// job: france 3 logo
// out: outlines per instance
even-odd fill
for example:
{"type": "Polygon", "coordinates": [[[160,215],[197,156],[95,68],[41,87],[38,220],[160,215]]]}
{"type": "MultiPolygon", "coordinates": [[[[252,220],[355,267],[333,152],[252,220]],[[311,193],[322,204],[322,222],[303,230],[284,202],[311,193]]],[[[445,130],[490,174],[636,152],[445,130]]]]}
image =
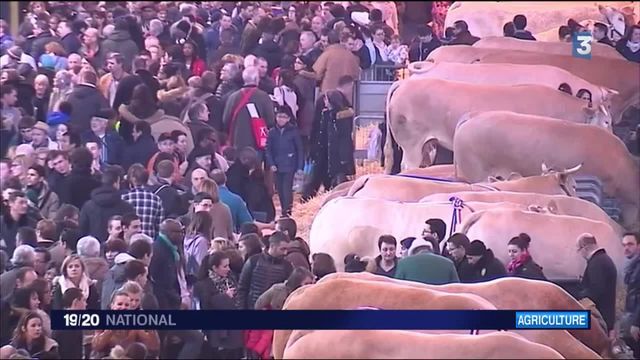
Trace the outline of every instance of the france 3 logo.
{"type": "Polygon", "coordinates": [[[586,59],[590,60],[592,56],[592,34],[589,32],[578,32],[574,34],[572,41],[572,53],[573,57],[579,58],[586,59]]]}

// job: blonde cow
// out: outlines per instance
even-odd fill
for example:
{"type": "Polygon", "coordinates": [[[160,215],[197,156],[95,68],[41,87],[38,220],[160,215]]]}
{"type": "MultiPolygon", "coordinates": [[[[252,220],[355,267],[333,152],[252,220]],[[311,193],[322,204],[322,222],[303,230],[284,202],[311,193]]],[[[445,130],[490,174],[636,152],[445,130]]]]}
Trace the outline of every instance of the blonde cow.
{"type": "MultiPolygon", "coordinates": [[[[463,45],[440,47],[432,52],[427,59],[428,61],[441,62],[451,62],[473,64],[516,64],[549,65],[561,68],[593,84],[600,85],[618,92],[616,96],[612,97],[610,110],[614,125],[619,123],[624,113],[629,107],[640,105],[640,66],[633,62],[600,57],[594,57],[590,60],[576,58],[570,55],[559,55],[538,53],[525,51],[483,48],[463,45]]],[[[579,89],[572,89],[574,94],[579,89]]]]}
{"type": "MultiPolygon", "coordinates": [[[[573,44],[564,42],[551,42],[523,40],[515,38],[501,36],[499,37],[489,37],[481,39],[473,45],[474,47],[507,50],[516,50],[546,54],[550,54],[570,56],[572,55],[573,44]]],[[[591,45],[592,56],[597,57],[602,57],[619,60],[627,61],[616,49],[611,46],[593,41],[591,45]]]]}
{"type": "MultiPolygon", "coordinates": [[[[455,130],[459,120],[466,112],[477,111],[502,110],[560,118],[571,122],[592,124],[603,127],[610,127],[611,118],[603,104],[596,108],[590,108],[585,101],[546,86],[534,85],[490,85],[474,84],[436,79],[415,79],[403,80],[390,97],[388,104],[388,129],[403,150],[403,168],[422,167],[430,165],[430,154],[437,143],[452,151],[455,130]]],[[[385,152],[391,159],[390,136],[386,137],[385,152]]]]}
{"type": "Polygon", "coordinates": [[[469,113],[457,128],[454,145],[456,176],[462,180],[471,182],[483,180],[488,176],[499,174],[506,177],[512,172],[527,176],[539,173],[541,163],[554,168],[562,168],[579,164],[583,164],[576,174],[594,176],[602,180],[604,192],[618,200],[622,209],[623,222],[626,228],[633,230],[640,229],[640,159],[629,153],[625,144],[616,136],[603,129],[591,126],[571,123],[551,118],[500,111],[469,113]],[[532,130],[538,134],[532,136],[532,130]]]}
{"type": "MultiPolygon", "coordinates": [[[[593,84],[563,69],[554,66],[544,65],[508,64],[470,64],[446,62],[436,62],[425,61],[408,64],[412,78],[433,78],[479,84],[496,85],[515,85],[532,84],[546,86],[557,90],[560,84],[566,83],[573,89],[586,89],[592,94],[592,101],[596,106],[602,103],[610,106],[611,99],[616,95],[617,91],[601,86],[593,84]]],[[[390,87],[389,93],[398,86],[399,82],[390,87]]],[[[531,43],[531,41],[519,40],[513,40],[531,43]]]]}
{"type": "Polygon", "coordinates": [[[511,333],[494,333],[475,335],[462,335],[450,334],[434,335],[407,331],[387,330],[358,331],[353,330],[305,331],[294,331],[282,359],[437,359],[454,358],[477,359],[565,359],[558,352],[546,346],[529,341],[518,335],[511,333]],[[447,346],[443,344],[455,344],[455,346],[447,346]]]}
{"type": "Polygon", "coordinates": [[[621,237],[626,230],[608,216],[600,207],[593,203],[576,197],[572,197],[561,195],[551,195],[532,193],[501,191],[497,192],[493,191],[465,191],[467,192],[444,193],[434,194],[421,199],[421,202],[438,202],[447,201],[452,197],[456,197],[466,202],[474,201],[491,203],[496,202],[506,202],[515,203],[527,206],[541,207],[554,214],[562,213],[567,215],[585,218],[609,224],[621,237]]]}
{"type": "MultiPolygon", "coordinates": [[[[495,256],[506,265],[509,261],[507,243],[514,236],[520,233],[527,233],[531,238],[530,251],[534,259],[543,269],[545,276],[552,280],[578,280],[583,274],[587,262],[576,252],[576,241],[581,234],[586,233],[594,234],[600,247],[604,248],[619,268],[625,261],[620,237],[608,224],[577,217],[561,215],[545,214],[514,209],[490,209],[472,214],[463,219],[463,224],[459,231],[465,234],[471,239],[481,239],[488,248],[492,249],[495,256]]],[[[620,267],[618,273],[621,279],[623,273],[620,267]]]]}
{"type": "Polygon", "coordinates": [[[462,20],[466,22],[472,34],[479,37],[496,36],[502,36],[504,24],[513,20],[515,15],[522,14],[527,17],[527,30],[535,34],[549,30],[565,24],[570,19],[580,22],[589,19],[598,19],[613,26],[621,33],[625,32],[625,20],[619,21],[618,16],[618,10],[629,6],[637,9],[637,3],[631,2],[604,2],[600,3],[613,11],[602,11],[597,2],[580,1],[572,2],[565,1],[543,2],[507,2],[463,1],[454,3],[448,10],[445,22],[446,27],[453,26],[455,21],[462,20]]]}
{"type": "Polygon", "coordinates": [[[497,181],[489,183],[482,183],[470,184],[462,182],[457,182],[426,180],[421,178],[389,175],[368,175],[362,176],[356,180],[347,195],[360,198],[371,198],[410,202],[416,202],[426,196],[438,193],[443,193],[465,191],[508,191],[537,193],[553,195],[561,195],[576,196],[575,189],[576,184],[571,175],[579,169],[573,168],[558,172],[551,172],[547,174],[538,176],[532,176],[506,181],[497,181]]]}
{"type": "MultiPolygon", "coordinates": [[[[371,307],[381,309],[402,309],[457,310],[472,309],[483,310],[496,309],[495,305],[482,297],[468,293],[447,293],[430,289],[397,283],[372,281],[363,281],[345,278],[333,278],[310,286],[306,286],[293,292],[287,299],[284,306],[284,310],[309,309],[355,309],[361,307],[371,307]]],[[[577,340],[566,331],[527,330],[514,332],[533,342],[551,347],[566,358],[581,359],[594,359],[599,357],[594,352],[577,340]]],[[[278,330],[274,332],[273,353],[275,358],[282,358],[292,330],[278,330]]],[[[440,333],[451,333],[454,331],[440,331],[440,333]]],[[[438,331],[429,331],[430,334],[438,331]]]]}
{"type": "MultiPolygon", "coordinates": [[[[404,203],[374,199],[366,199],[343,197],[331,201],[321,208],[314,219],[310,229],[309,238],[311,253],[321,252],[330,254],[336,261],[338,270],[342,270],[344,266],[342,261],[347,254],[354,253],[362,257],[375,257],[379,252],[377,240],[380,235],[387,234],[392,234],[399,239],[412,236],[420,237],[426,220],[432,218],[443,219],[450,230],[453,211],[453,206],[450,202],[428,203],[404,203]]],[[[505,207],[526,210],[528,206],[511,203],[491,203],[467,202],[461,213],[461,220],[467,218],[474,212],[488,209],[505,207]]],[[[460,224],[456,224],[460,230],[460,224]]]]}
{"type": "MultiPolygon", "coordinates": [[[[470,284],[462,283],[455,283],[443,285],[430,285],[414,282],[394,279],[369,273],[335,273],[323,277],[320,282],[328,281],[337,278],[347,278],[362,281],[372,281],[389,282],[450,293],[468,293],[480,296],[495,305],[497,309],[506,310],[585,310],[585,307],[562,288],[550,282],[533,280],[516,277],[507,277],[486,282],[470,284]]],[[[610,351],[610,341],[606,332],[596,314],[592,313],[591,318],[591,328],[587,330],[568,330],[572,335],[595,352],[604,356],[608,356],[610,351]]]]}

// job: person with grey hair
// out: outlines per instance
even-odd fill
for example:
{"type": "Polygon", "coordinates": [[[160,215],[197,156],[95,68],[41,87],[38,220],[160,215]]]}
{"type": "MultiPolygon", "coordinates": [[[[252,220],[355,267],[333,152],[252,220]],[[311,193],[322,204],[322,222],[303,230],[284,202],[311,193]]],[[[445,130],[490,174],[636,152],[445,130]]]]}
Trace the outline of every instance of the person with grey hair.
{"type": "Polygon", "coordinates": [[[243,71],[242,76],[244,84],[243,88],[230,95],[224,109],[223,118],[223,123],[229,130],[229,139],[230,145],[238,148],[251,147],[260,153],[260,159],[266,144],[267,134],[268,129],[275,126],[275,114],[272,100],[268,94],[258,88],[260,76],[258,69],[255,67],[249,67],[243,71]]]}
{"type": "Polygon", "coordinates": [[[85,236],[78,241],[77,246],[77,252],[81,257],[86,258],[96,257],[100,256],[100,243],[95,237],[91,236],[85,236]]]}
{"type": "Polygon", "coordinates": [[[222,101],[222,103],[226,103],[226,99],[233,93],[239,89],[238,79],[240,74],[240,68],[236,63],[230,62],[225,64],[220,71],[220,82],[216,89],[215,94],[216,98],[222,101]]]}
{"type": "Polygon", "coordinates": [[[35,257],[35,251],[30,245],[20,245],[14,250],[13,255],[10,260],[12,269],[0,275],[0,293],[4,296],[12,292],[16,285],[17,275],[21,268],[34,267],[35,257]]]}
{"type": "Polygon", "coordinates": [[[109,267],[105,259],[100,256],[100,243],[94,236],[85,236],[78,241],[77,246],[77,253],[82,259],[85,265],[87,274],[91,279],[97,281],[96,290],[102,290],[102,283],[109,269],[109,267]]]}
{"type": "Polygon", "coordinates": [[[586,260],[587,264],[581,282],[581,291],[577,299],[588,298],[592,300],[598,310],[601,314],[607,326],[608,331],[612,331],[615,321],[616,292],[617,276],[617,270],[613,261],[603,248],[598,245],[597,240],[593,234],[585,233],[578,237],[576,244],[578,254],[586,260]]]}

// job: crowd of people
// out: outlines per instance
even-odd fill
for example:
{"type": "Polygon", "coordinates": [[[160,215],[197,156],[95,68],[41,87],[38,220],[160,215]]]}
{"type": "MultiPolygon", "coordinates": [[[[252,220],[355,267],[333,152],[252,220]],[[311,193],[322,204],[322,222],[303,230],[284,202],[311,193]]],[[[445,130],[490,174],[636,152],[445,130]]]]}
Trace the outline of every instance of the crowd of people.
{"type": "MultiPolygon", "coordinates": [[[[423,239],[400,241],[406,258],[396,258],[397,240],[391,235],[379,238],[380,256],[368,263],[354,254],[338,260],[325,253],[311,254],[306,241],[297,236],[297,225],[291,217],[295,187],[307,201],[323,187],[328,190],[355,175],[352,89],[362,70],[374,67],[391,69],[424,59],[437,47],[450,44],[473,44],[477,39],[460,20],[439,39],[438,29],[422,24],[409,42],[399,31],[394,2],[309,3],[291,2],[285,9],[270,2],[46,2],[32,2],[17,34],[10,34],[8,23],[0,19],[0,137],[0,183],[2,190],[0,227],[1,358],[17,358],[225,358],[270,358],[271,331],[97,331],[91,334],[73,330],[52,331],[48,312],[53,309],[148,309],[280,309],[289,293],[336,271],[335,261],[344,261],[346,271],[367,271],[396,278],[439,284],[456,281],[484,281],[507,275],[544,279],[543,272],[527,252],[529,238],[523,233],[508,243],[513,260],[506,269],[483,244],[456,233],[449,238],[442,257],[438,241],[445,239],[442,221],[430,221],[423,239]]],[[[596,268],[584,285],[610,326],[610,289],[601,294],[604,272],[596,268]]],[[[638,237],[626,237],[630,262],[627,286],[639,290],[638,237]]],[[[630,339],[638,339],[638,293],[630,290],[627,304],[630,339]]],[[[617,42],[627,58],[637,57],[640,32],[634,27],[628,40],[617,42]]],[[[597,251],[595,241],[588,237],[583,240],[584,257],[595,260],[597,251]]],[[[526,19],[515,18],[513,36],[527,39],[526,19]]]]}

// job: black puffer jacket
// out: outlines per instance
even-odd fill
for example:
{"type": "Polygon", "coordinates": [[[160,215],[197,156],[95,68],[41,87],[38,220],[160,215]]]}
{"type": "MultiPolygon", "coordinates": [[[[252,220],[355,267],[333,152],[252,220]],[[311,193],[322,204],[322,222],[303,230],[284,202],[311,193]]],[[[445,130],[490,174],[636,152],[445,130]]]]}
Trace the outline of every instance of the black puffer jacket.
{"type": "Polygon", "coordinates": [[[277,258],[265,253],[260,253],[249,258],[243,267],[239,282],[238,293],[240,304],[243,309],[253,309],[258,298],[274,284],[281,283],[287,280],[293,269],[292,265],[288,261],[283,258],[277,258]]]}
{"type": "Polygon", "coordinates": [[[506,270],[504,266],[494,255],[491,249],[487,249],[485,253],[479,261],[473,266],[475,274],[473,282],[481,282],[493,280],[498,278],[505,277],[507,274],[506,270]]]}
{"type": "Polygon", "coordinates": [[[110,186],[102,186],[92,191],[90,200],[82,207],[80,215],[80,226],[83,235],[90,235],[96,237],[100,242],[105,242],[108,237],[107,227],[109,218],[115,215],[122,215],[135,212],[134,208],[128,203],[121,199],[120,192],[116,189],[110,186]]]}

